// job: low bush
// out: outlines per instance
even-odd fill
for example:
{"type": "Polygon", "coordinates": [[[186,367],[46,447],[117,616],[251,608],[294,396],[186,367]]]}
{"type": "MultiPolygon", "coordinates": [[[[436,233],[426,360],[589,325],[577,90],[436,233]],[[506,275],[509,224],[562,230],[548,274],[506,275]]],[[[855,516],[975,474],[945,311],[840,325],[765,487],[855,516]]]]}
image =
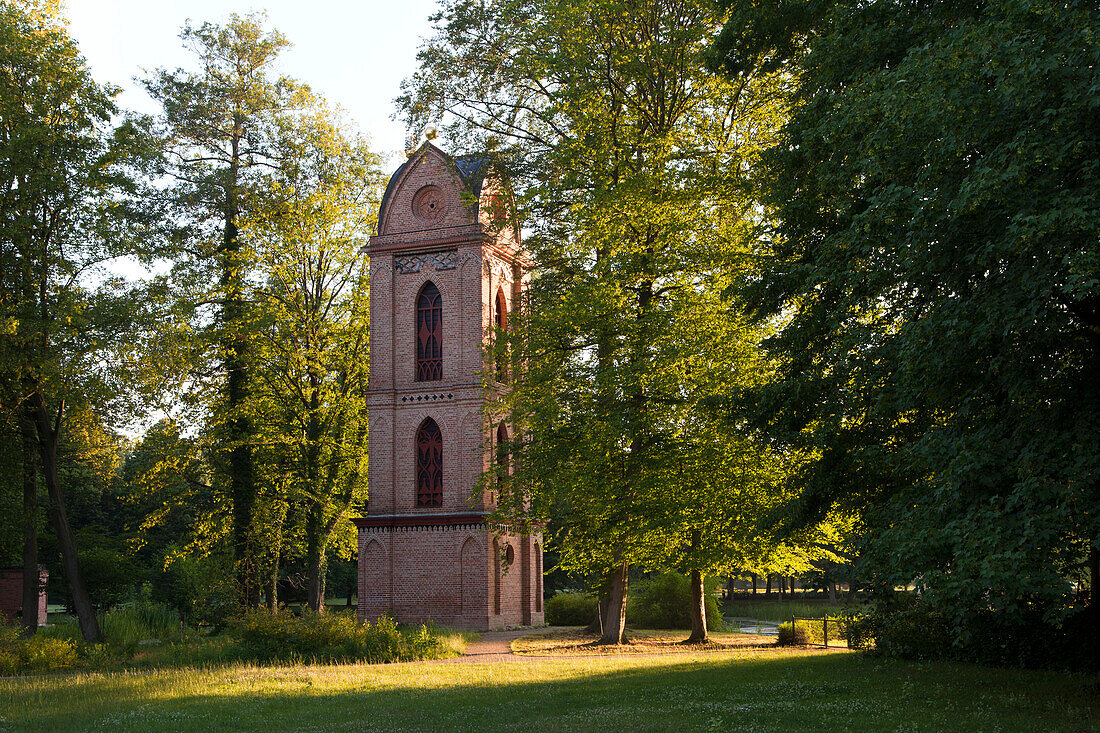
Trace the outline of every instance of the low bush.
{"type": "MultiPolygon", "coordinates": [[[[675,572],[654,574],[636,583],[628,599],[627,623],[635,628],[670,629],[690,629],[690,582],[686,576],[675,572]]],[[[726,628],[714,593],[719,579],[715,577],[705,581],[705,605],[708,630],[717,631],[726,628]]]]}
{"type": "Polygon", "coordinates": [[[19,627],[0,623],[0,674],[9,675],[30,672],[41,672],[75,667],[81,664],[77,646],[71,639],[55,638],[39,634],[26,638],[19,627]]]}
{"type": "Polygon", "coordinates": [[[554,626],[587,626],[595,619],[597,612],[597,598],[592,594],[580,592],[568,592],[560,591],[545,602],[544,607],[546,624],[554,626]]]}
{"type": "Polygon", "coordinates": [[[1100,669],[1100,608],[1086,607],[1071,615],[1059,626],[1049,623],[1038,605],[1022,618],[984,609],[959,617],[952,617],[920,599],[896,600],[892,603],[879,605],[867,618],[861,632],[873,638],[876,651],[884,656],[917,660],[948,659],[1000,666],[1083,671],[1088,672],[1100,669]]]}
{"type": "Polygon", "coordinates": [[[335,613],[317,614],[308,611],[299,616],[291,613],[272,614],[265,611],[250,611],[239,615],[230,622],[230,631],[239,641],[243,653],[246,658],[259,661],[288,660],[310,662],[366,662],[371,663],[405,661],[446,656],[448,652],[432,629],[425,625],[411,629],[400,629],[392,619],[383,618],[372,624],[360,622],[352,615],[335,613]]]}
{"type": "Polygon", "coordinates": [[[810,639],[803,625],[792,626],[792,622],[788,621],[779,624],[777,642],[778,646],[804,646],[810,644],[810,639]]]}

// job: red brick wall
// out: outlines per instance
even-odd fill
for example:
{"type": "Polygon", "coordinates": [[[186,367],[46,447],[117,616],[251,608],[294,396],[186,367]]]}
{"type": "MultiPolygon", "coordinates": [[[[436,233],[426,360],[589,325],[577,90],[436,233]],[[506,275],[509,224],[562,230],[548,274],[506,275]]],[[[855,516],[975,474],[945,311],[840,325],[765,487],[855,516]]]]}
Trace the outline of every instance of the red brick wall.
{"type": "MultiPolygon", "coordinates": [[[[22,606],[22,584],[23,572],[21,568],[6,568],[0,570],[0,615],[12,621],[18,619],[22,606]]],[[[46,586],[48,579],[48,572],[42,568],[40,572],[39,582],[40,592],[39,596],[38,623],[44,625],[47,621],[47,603],[46,586]]]]}
{"type": "Polygon", "coordinates": [[[541,581],[534,578],[542,558],[536,556],[535,546],[541,538],[505,533],[499,535],[484,524],[462,524],[453,526],[362,528],[359,535],[359,618],[370,621],[389,614],[404,622],[421,622],[430,620],[443,624],[482,630],[544,623],[540,597],[537,601],[534,591],[541,588],[541,581]],[[504,556],[507,545],[513,546],[514,561],[509,567],[503,564],[498,577],[496,559],[504,556]],[[500,609],[496,607],[497,577],[500,581],[500,609]]]}
{"type": "Polygon", "coordinates": [[[535,577],[535,537],[502,536],[497,543],[512,544],[516,560],[500,577],[501,613],[493,612],[497,578],[493,543],[496,533],[477,518],[492,510],[487,492],[474,492],[479,476],[490,467],[489,438],[497,423],[485,418],[485,381],[490,375],[485,346],[493,324],[495,297],[502,288],[510,307],[523,284],[514,227],[494,232],[482,206],[504,189],[490,179],[482,188],[480,200],[471,202],[450,159],[428,144],[412,157],[393,182],[380,221],[380,235],[371,238],[371,367],[367,401],[369,411],[368,518],[388,520],[390,526],[360,527],[359,612],[363,619],[390,613],[402,621],[433,620],[475,628],[489,628],[541,622],[541,603],[533,598],[542,585],[535,577]],[[429,279],[439,289],[442,300],[443,380],[428,382],[415,381],[415,307],[418,294],[429,279]],[[429,416],[439,425],[443,441],[443,506],[416,507],[415,438],[418,426],[429,416]],[[442,214],[428,222],[413,212],[413,197],[427,184],[439,187],[442,214]],[[465,515],[467,524],[454,524],[458,514],[465,515]]]}

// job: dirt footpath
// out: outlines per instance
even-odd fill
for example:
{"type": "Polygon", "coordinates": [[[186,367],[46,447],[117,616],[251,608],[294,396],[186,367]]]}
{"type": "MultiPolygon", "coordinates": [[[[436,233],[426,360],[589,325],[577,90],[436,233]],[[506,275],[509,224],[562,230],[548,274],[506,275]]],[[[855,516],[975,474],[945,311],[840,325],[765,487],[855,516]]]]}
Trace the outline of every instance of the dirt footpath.
{"type": "Polygon", "coordinates": [[[481,663],[511,661],[530,661],[531,657],[514,655],[509,644],[515,639],[532,634],[545,633],[556,630],[553,626],[536,629],[529,628],[504,631],[484,632],[479,640],[473,644],[469,645],[462,656],[439,661],[442,663],[481,663]]]}

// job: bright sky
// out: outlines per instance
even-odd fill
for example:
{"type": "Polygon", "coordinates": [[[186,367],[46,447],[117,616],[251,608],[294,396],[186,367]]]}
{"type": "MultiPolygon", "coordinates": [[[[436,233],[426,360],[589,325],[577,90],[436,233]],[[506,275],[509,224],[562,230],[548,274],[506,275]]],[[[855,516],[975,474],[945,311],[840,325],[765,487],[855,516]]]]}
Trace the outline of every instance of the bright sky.
{"type": "Polygon", "coordinates": [[[194,67],[193,57],[181,47],[178,32],[188,18],[197,26],[205,21],[224,22],[231,13],[266,12],[270,26],[277,28],[294,44],[282,56],[279,71],[305,82],[347,113],[371,139],[373,148],[389,160],[389,171],[404,160],[404,125],[389,118],[395,111],[393,100],[400,92],[400,82],[416,69],[416,51],[431,29],[428,18],[436,9],[436,0],[362,0],[256,0],[68,0],[69,27],[97,80],[122,86],[121,106],[144,112],[156,112],[156,107],[132,79],[156,68],[194,67]]]}

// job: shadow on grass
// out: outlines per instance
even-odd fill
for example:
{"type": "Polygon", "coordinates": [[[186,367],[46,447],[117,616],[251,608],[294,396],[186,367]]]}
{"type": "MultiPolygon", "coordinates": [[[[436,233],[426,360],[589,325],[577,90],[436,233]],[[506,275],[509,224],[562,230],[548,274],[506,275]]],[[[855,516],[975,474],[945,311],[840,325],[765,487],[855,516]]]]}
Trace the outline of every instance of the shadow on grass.
{"type": "Polygon", "coordinates": [[[1099,709],[1089,689],[1098,679],[1050,673],[999,670],[966,665],[890,663],[857,654],[775,658],[615,659],[537,660],[512,664],[432,665],[428,664],[256,667],[75,676],[61,681],[42,678],[0,682],[0,721],[21,730],[266,730],[467,731],[682,730],[826,731],[833,730],[935,730],[1076,731],[1096,729],[1099,709]]]}

